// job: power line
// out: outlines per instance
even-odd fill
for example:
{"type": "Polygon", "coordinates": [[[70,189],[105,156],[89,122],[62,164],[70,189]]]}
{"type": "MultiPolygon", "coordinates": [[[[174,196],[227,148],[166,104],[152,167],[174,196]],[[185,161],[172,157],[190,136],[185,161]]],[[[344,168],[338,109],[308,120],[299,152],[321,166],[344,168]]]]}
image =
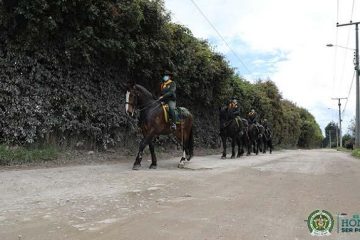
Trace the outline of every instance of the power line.
{"type": "Polygon", "coordinates": [[[228,43],[225,39],[211,22],[201,9],[194,0],[191,0],[191,1],[201,14],[213,29],[225,44],[230,50],[237,59],[243,66],[247,71],[247,72],[251,74],[251,72],[244,62],[241,59],[228,43]]]}
{"type": "MultiPolygon", "coordinates": [[[[337,72],[336,65],[337,59],[338,37],[338,27],[336,30],[336,39],[335,52],[333,73],[332,92],[334,95],[334,88],[338,81],[336,79],[337,72]]],[[[348,53],[349,52],[345,52],[343,60],[342,69],[338,71],[340,72],[341,70],[341,75],[339,75],[339,83],[340,85],[343,81],[345,73],[345,69],[348,53]]],[[[351,21],[350,22],[352,21],[355,5],[355,0],[353,0],[352,3],[352,8],[350,17],[351,21]]],[[[350,39],[350,28],[348,31],[346,43],[345,48],[348,48],[350,39]]],[[[339,20],[339,13],[340,9],[339,4],[339,0],[337,0],[337,24],[339,20]]]]}
{"type": "MultiPolygon", "coordinates": [[[[348,95],[345,103],[344,108],[342,112],[343,115],[343,117],[347,106],[347,102],[348,103],[352,88],[355,77],[355,71],[354,71],[352,79],[348,93],[348,95]]],[[[354,9],[355,4],[355,0],[353,0],[352,4],[351,19],[350,17],[351,21],[352,21],[354,9]]],[[[348,47],[350,34],[350,30],[348,33],[348,36],[347,43],[346,47],[348,47]]]]}
{"type": "Polygon", "coordinates": [[[355,0],[353,0],[352,6],[351,17],[351,22],[352,20],[354,10],[355,0]]]}
{"type": "MultiPolygon", "coordinates": [[[[343,58],[343,62],[341,71],[341,75],[339,75],[339,78],[337,82],[334,78],[334,80],[336,83],[341,84],[343,81],[345,73],[345,69],[348,53],[347,51],[346,51],[343,58]]],[[[350,29],[348,29],[348,31],[346,43],[345,48],[348,48],[350,39],[350,29]]],[[[351,21],[350,22],[352,21],[354,10],[355,4],[355,0],[353,0],[352,3],[352,8],[350,17],[351,21]]],[[[337,0],[337,21],[338,23],[339,13],[339,0],[337,0]]],[[[338,36],[336,36],[336,48],[338,48],[338,42],[337,44],[338,38],[338,36]]],[[[335,62],[337,57],[336,58],[337,53],[335,51],[335,62]]],[[[334,75],[336,74],[336,70],[334,70],[334,75]]],[[[334,90],[334,84],[333,86],[333,92],[334,90]]],[[[338,35],[338,30],[336,34],[338,35]]]]}
{"type": "Polygon", "coordinates": [[[354,70],[353,76],[350,87],[349,89],[347,98],[345,103],[344,108],[342,112],[343,116],[344,115],[347,105],[347,104],[349,100],[350,95],[352,88],[355,77],[355,72],[354,70]]]}

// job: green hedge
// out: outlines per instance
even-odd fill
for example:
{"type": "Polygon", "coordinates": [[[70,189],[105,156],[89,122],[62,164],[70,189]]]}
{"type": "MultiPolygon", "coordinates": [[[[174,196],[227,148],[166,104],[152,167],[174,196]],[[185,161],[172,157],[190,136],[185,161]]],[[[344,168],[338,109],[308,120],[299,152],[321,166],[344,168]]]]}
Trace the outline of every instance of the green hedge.
{"type": "Polygon", "coordinates": [[[7,0],[0,3],[0,143],[26,145],[42,143],[73,146],[81,142],[92,148],[113,146],[130,147],[136,144],[137,123],[127,117],[124,112],[124,104],[125,86],[128,80],[134,80],[152,91],[155,95],[159,93],[159,80],[165,68],[174,72],[177,85],[178,105],[188,107],[195,117],[195,138],[197,146],[218,147],[218,109],[230,96],[238,96],[244,116],[252,107],[256,109],[262,117],[267,117],[274,127],[275,144],[287,146],[314,147],[321,136],[318,125],[308,112],[283,99],[274,83],[270,81],[262,81],[252,84],[234,73],[224,56],[214,51],[207,41],[195,38],[187,27],[172,23],[169,14],[165,9],[163,1],[157,0],[105,0],[101,1],[89,0],[7,0]]]}

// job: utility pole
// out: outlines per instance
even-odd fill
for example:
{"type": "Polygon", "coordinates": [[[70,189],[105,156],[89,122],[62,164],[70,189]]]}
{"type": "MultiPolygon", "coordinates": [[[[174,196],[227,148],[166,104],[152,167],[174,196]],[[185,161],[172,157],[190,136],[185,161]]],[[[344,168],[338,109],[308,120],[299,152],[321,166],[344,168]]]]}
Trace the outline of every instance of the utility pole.
{"type": "Polygon", "coordinates": [[[338,100],[339,112],[339,135],[340,147],[342,147],[342,126],[341,111],[341,100],[344,99],[348,99],[346,98],[332,98],[332,100],[338,100]]]}
{"type": "Polygon", "coordinates": [[[350,21],[350,23],[345,24],[341,24],[337,23],[337,27],[353,25],[355,25],[356,36],[355,42],[356,46],[355,51],[355,61],[354,66],[355,64],[356,78],[356,109],[355,126],[356,124],[355,133],[355,147],[359,147],[360,145],[360,98],[359,93],[360,95],[359,82],[359,70],[360,72],[359,65],[359,51],[358,32],[358,26],[360,22],[354,22],[350,21]]]}
{"type": "Polygon", "coordinates": [[[338,130],[338,126],[336,123],[335,127],[336,135],[336,143],[337,149],[339,146],[339,137],[338,133],[339,135],[338,130]]]}

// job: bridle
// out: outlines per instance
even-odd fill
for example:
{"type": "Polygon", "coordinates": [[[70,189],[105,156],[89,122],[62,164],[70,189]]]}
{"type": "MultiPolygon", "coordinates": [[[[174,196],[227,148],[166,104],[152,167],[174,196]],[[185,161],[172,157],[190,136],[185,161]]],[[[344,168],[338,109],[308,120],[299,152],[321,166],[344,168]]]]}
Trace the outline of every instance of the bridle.
{"type": "MultiPolygon", "coordinates": [[[[136,110],[137,102],[138,95],[134,93],[131,91],[129,91],[129,93],[134,95],[135,96],[134,99],[136,99],[132,102],[126,101],[125,104],[127,104],[131,106],[132,106],[133,109],[132,114],[133,115],[136,110]]],[[[138,110],[140,111],[140,112],[152,106],[153,104],[158,103],[158,101],[154,101],[154,102],[149,103],[144,106],[138,110]]]]}
{"type": "Polygon", "coordinates": [[[130,95],[127,95],[126,99],[125,104],[131,106],[132,108],[131,116],[133,116],[136,110],[137,102],[137,98],[136,94],[135,94],[131,91],[127,90],[129,91],[126,93],[130,95]],[[132,94],[136,96],[136,97],[133,98],[136,99],[131,102],[129,101],[131,93],[132,94]]]}

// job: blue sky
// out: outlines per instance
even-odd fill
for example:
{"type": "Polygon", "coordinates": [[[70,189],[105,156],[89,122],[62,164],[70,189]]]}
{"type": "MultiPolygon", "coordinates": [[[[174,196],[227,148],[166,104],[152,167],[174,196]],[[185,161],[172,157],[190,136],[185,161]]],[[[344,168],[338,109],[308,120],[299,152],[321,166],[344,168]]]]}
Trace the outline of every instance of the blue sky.
{"type": "MultiPolygon", "coordinates": [[[[261,79],[270,79],[276,83],[284,97],[307,109],[314,115],[322,130],[322,132],[329,121],[338,121],[337,108],[337,102],[330,99],[334,97],[347,97],[354,72],[353,51],[336,47],[330,48],[325,45],[330,43],[351,48],[355,46],[355,27],[347,27],[337,28],[336,23],[347,23],[351,20],[360,22],[360,0],[304,0],[300,1],[272,0],[165,0],[166,7],[170,12],[174,22],[187,26],[195,36],[209,41],[215,50],[224,54],[232,67],[236,68],[237,72],[251,82],[261,79]],[[197,8],[195,4],[199,7],[205,16],[222,36],[221,38],[197,8]],[[245,68],[238,58],[247,66],[245,68]],[[226,39],[226,45],[222,39],[226,39]],[[232,51],[236,53],[236,57],[232,51]]],[[[350,120],[355,116],[355,84],[354,82],[349,98],[343,119],[343,132],[346,133],[350,120]]],[[[345,106],[345,100],[341,106],[345,106]]]]}
{"type": "MultiPolygon", "coordinates": [[[[276,67],[276,63],[287,60],[288,51],[279,48],[271,51],[247,51],[250,47],[243,41],[239,38],[233,38],[226,42],[232,47],[232,48],[235,53],[224,50],[226,58],[230,63],[231,65],[239,75],[246,76],[251,79],[266,79],[272,75],[277,71],[276,67]],[[240,58],[242,62],[237,59],[240,58]]],[[[217,46],[221,46],[224,42],[218,37],[212,36],[207,39],[209,42],[216,50],[217,46]]]]}

